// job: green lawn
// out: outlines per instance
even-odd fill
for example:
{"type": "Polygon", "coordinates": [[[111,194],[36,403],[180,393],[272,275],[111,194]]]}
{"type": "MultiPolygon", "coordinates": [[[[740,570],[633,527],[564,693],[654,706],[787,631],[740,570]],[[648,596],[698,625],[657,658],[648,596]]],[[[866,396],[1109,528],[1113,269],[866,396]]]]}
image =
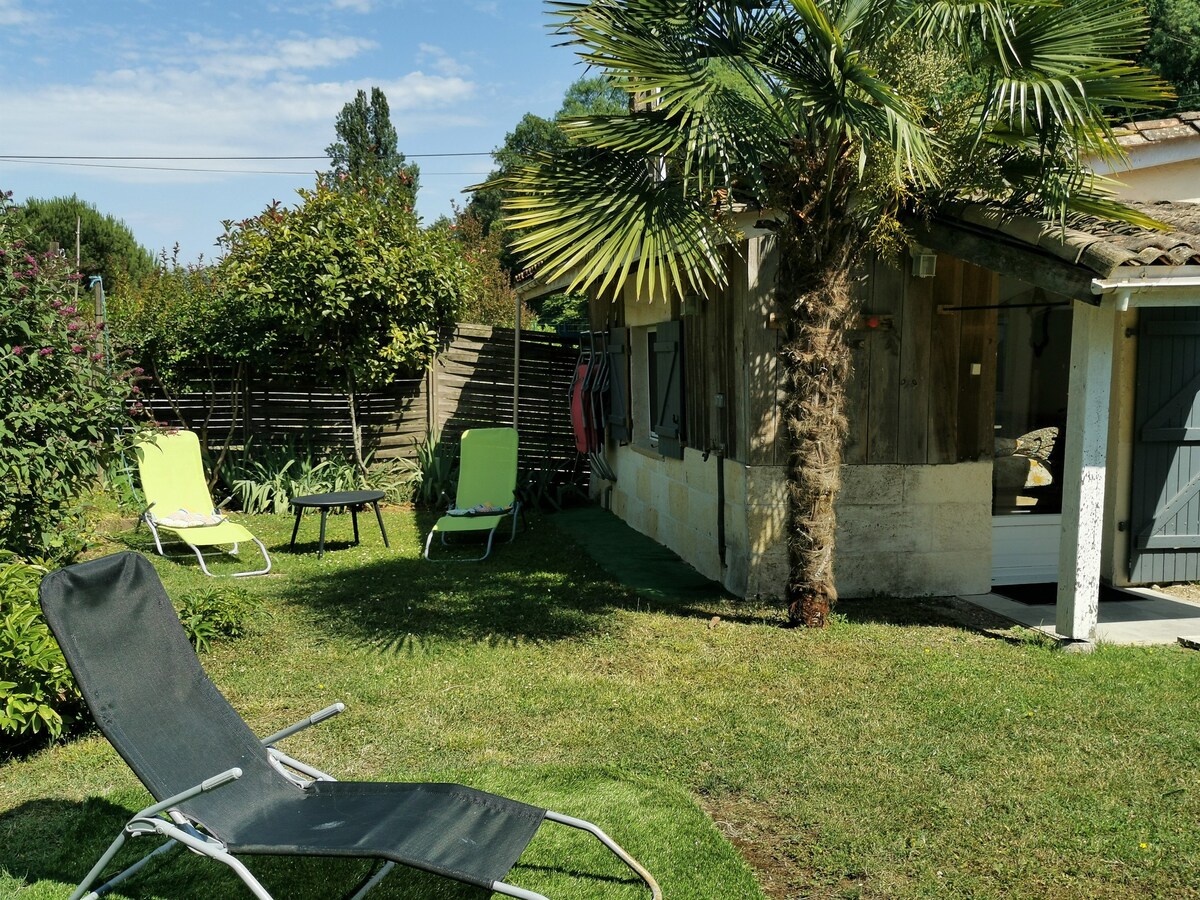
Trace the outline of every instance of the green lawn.
{"type": "MultiPolygon", "coordinates": [[[[350,547],[348,516],[331,517],[326,558],[315,560],[316,519],[308,521],[297,553],[288,553],[289,517],[259,517],[249,524],[273,551],[273,574],[239,581],[204,579],[193,561],[154,560],[171,594],[213,587],[251,592],[263,605],[249,637],[216,643],[203,660],[212,677],[255,729],[265,734],[337,699],[348,712],[285,743],[285,749],[346,779],[456,780],[594,820],[640,858],[660,880],[667,899],[879,897],[1068,898],[1199,897],[1200,654],[1179,649],[1101,648],[1091,656],[1062,654],[1030,634],[968,616],[948,601],[847,601],[824,632],[785,629],[779,610],[689,594],[688,600],[645,599],[614,582],[545,517],[483,564],[434,565],[418,558],[424,517],[393,508],[385,513],[392,549],[383,549],[372,515],[361,520],[362,545],[350,547]]],[[[94,734],[0,766],[0,897],[63,898],[146,794],[102,738],[94,734]]],[[[646,897],[624,870],[577,835],[540,835],[510,879],[517,884],[571,900],[646,897]]],[[[249,897],[218,865],[179,856],[123,886],[116,896],[135,898],[249,897]]],[[[364,870],[355,862],[250,860],[278,897],[339,897],[364,870]]],[[[373,895],[382,898],[471,898],[482,892],[398,870],[373,895]]]]}

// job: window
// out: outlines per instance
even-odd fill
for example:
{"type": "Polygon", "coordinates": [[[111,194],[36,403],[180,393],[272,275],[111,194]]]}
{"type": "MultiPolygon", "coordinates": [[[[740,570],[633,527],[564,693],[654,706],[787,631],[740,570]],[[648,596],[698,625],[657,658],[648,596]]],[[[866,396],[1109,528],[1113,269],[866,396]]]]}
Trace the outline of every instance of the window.
{"type": "Polygon", "coordinates": [[[647,424],[652,446],[656,445],[660,453],[665,457],[682,458],[684,438],[683,408],[682,323],[678,321],[661,323],[647,332],[647,354],[646,358],[649,420],[647,424]]]}

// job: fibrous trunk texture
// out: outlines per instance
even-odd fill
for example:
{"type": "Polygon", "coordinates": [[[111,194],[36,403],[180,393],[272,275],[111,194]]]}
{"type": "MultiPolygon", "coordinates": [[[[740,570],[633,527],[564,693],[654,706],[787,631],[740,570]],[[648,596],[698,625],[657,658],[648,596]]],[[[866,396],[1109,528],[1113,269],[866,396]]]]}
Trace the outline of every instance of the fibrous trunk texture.
{"type": "Polygon", "coordinates": [[[840,485],[840,471],[846,427],[845,403],[847,383],[850,375],[850,354],[846,336],[854,310],[850,272],[843,268],[826,271],[818,282],[793,307],[788,338],[783,348],[787,382],[785,419],[790,440],[788,466],[790,575],[787,590],[790,620],[811,627],[824,627],[836,596],[833,561],[836,525],[835,501],[840,485]]]}
{"type": "Polygon", "coordinates": [[[852,275],[870,226],[852,213],[857,175],[854,147],[841,140],[826,142],[797,141],[788,163],[772,172],[773,206],[787,212],[777,231],[780,264],[776,297],[786,325],[782,356],[786,379],[783,411],[788,437],[788,535],[790,570],[786,593],[791,623],[823,628],[836,597],[834,577],[835,510],[846,429],[846,390],[852,367],[847,335],[857,308],[852,275]]]}

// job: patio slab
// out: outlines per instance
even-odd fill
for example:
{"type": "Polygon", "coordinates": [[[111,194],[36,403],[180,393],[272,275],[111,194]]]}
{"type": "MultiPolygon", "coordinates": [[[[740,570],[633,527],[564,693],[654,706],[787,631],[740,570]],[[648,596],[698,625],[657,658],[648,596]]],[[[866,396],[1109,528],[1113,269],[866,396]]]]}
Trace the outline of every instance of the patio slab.
{"type": "MultiPolygon", "coordinates": [[[[1099,604],[1099,618],[1094,637],[1095,641],[1120,645],[1165,645],[1178,643],[1195,648],[1200,644],[1200,604],[1144,588],[1126,588],[1117,593],[1129,599],[1105,600],[1099,604]]],[[[994,593],[961,597],[965,601],[1006,618],[1018,624],[1041,631],[1058,639],[1055,623],[1056,612],[1054,604],[1025,604],[994,593]]]]}

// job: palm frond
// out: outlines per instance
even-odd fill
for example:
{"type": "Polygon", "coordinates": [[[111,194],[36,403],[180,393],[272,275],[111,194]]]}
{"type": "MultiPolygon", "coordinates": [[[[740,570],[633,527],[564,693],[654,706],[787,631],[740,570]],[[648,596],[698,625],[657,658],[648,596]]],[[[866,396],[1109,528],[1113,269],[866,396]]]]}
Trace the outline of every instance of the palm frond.
{"type": "Polygon", "coordinates": [[[698,290],[707,282],[723,283],[725,276],[721,247],[729,238],[712,207],[684,194],[677,179],[661,180],[641,155],[593,150],[577,151],[555,157],[543,157],[517,168],[494,184],[509,193],[504,203],[507,227],[519,234],[513,245],[528,265],[540,266],[550,279],[570,275],[573,290],[598,285],[600,290],[626,282],[632,274],[638,289],[669,297],[672,285],[698,290]]]}
{"type": "Polygon", "coordinates": [[[1013,19],[1012,35],[1004,50],[989,59],[999,73],[990,102],[992,114],[1010,119],[1022,127],[1045,128],[1058,124],[1073,125],[1088,121],[1103,121],[1102,109],[1118,106],[1130,110],[1151,108],[1165,98],[1168,86],[1157,77],[1127,61],[1136,56],[1146,35],[1145,13],[1131,4],[1099,0],[1064,0],[1058,3],[1020,7],[1013,19]]]}

